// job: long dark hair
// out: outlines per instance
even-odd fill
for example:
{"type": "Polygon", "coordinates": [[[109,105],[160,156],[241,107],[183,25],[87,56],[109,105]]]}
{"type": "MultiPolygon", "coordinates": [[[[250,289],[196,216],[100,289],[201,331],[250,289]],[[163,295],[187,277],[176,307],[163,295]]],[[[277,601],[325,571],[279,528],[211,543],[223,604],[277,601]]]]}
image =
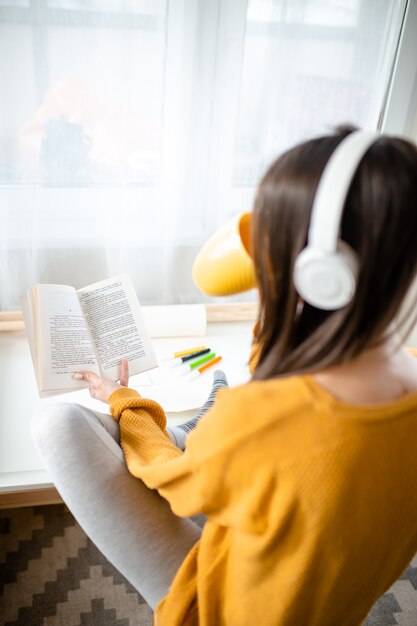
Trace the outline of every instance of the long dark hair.
{"type": "Polygon", "coordinates": [[[346,200],[341,227],[341,237],[358,253],[360,268],[356,292],[351,303],[339,310],[324,311],[302,302],[294,287],[293,272],[296,257],[306,244],[312,204],[321,174],[334,149],[354,129],[346,127],[338,130],[335,134],[311,140],[292,149],[276,160],[265,174],[258,188],[251,224],[251,245],[260,297],[260,309],[255,338],[257,361],[254,378],[259,379],[318,370],[350,360],[378,341],[396,316],[417,270],[417,147],[404,139],[381,136],[369,149],[359,165],[346,200]]]}

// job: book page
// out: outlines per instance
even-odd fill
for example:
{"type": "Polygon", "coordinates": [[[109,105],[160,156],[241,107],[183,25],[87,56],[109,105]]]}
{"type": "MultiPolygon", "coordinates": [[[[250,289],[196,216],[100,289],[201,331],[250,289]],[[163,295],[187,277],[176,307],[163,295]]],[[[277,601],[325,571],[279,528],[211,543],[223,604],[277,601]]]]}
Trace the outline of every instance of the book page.
{"type": "Polygon", "coordinates": [[[40,390],[39,369],[39,361],[38,352],[36,344],[34,321],[34,313],[32,309],[32,301],[29,295],[30,292],[27,293],[21,296],[20,299],[25,326],[25,328],[28,340],[31,356],[34,369],[38,390],[40,390]]]}
{"type": "Polygon", "coordinates": [[[32,308],[34,315],[34,326],[37,351],[39,388],[41,392],[79,389],[89,386],[87,382],[75,380],[72,374],[78,370],[90,370],[99,374],[99,370],[83,315],[74,288],[62,285],[37,285],[31,290],[32,308]]]}
{"type": "Polygon", "coordinates": [[[102,376],[116,380],[120,377],[120,362],[124,358],[129,360],[129,371],[131,375],[137,374],[157,366],[157,360],[145,324],[136,293],[130,279],[129,275],[125,274],[93,284],[77,291],[78,298],[91,335],[93,346],[100,368],[102,376]]]}

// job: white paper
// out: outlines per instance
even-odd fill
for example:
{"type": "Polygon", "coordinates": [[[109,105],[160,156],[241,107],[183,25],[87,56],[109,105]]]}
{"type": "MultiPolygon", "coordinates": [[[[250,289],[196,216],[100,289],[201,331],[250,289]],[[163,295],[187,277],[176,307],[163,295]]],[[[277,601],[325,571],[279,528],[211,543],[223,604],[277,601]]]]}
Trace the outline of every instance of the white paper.
{"type": "Polygon", "coordinates": [[[148,387],[143,386],[135,382],[134,387],[142,395],[156,401],[163,407],[166,412],[181,412],[200,408],[205,401],[211,389],[211,376],[202,377],[198,380],[190,381],[184,376],[179,374],[178,370],[162,366],[149,373],[152,382],[152,386],[148,387]]]}
{"type": "Polygon", "coordinates": [[[204,304],[194,304],[190,305],[174,305],[152,306],[144,306],[142,309],[148,331],[151,337],[183,337],[204,335],[206,331],[207,320],[206,315],[206,308],[204,304]]]}

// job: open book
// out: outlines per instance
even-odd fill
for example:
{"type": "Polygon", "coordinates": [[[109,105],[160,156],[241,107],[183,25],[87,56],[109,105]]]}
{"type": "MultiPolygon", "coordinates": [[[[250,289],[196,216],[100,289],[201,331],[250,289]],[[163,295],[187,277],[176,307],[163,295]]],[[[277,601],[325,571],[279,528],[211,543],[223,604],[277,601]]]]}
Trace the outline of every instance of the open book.
{"type": "Polygon", "coordinates": [[[70,286],[49,284],[35,284],[21,299],[22,308],[30,346],[40,398],[87,387],[89,382],[73,379],[73,373],[80,370],[90,370],[104,377],[116,380],[120,377],[120,365],[123,357],[129,360],[129,374],[133,375],[157,367],[157,361],[134,288],[128,274],[101,281],[78,290],[70,286]]]}

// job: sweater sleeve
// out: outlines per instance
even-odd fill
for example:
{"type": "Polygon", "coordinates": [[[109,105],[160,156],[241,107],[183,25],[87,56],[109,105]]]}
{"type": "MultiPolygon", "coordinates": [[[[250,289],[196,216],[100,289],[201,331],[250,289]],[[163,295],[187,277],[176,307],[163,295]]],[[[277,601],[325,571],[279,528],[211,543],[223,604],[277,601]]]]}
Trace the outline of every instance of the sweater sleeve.
{"type": "Polygon", "coordinates": [[[220,390],[215,404],[200,421],[198,426],[187,438],[186,449],[183,453],[171,441],[165,430],[166,418],[162,408],[156,402],[142,397],[134,390],[121,388],[112,393],[109,399],[111,413],[120,424],[121,444],[129,471],[152,489],[156,489],[169,503],[174,513],[180,516],[189,516],[203,512],[213,521],[225,526],[232,526],[248,532],[263,532],[275,477],[269,476],[267,467],[263,467],[261,461],[264,445],[257,436],[253,436],[251,422],[243,419],[248,403],[253,407],[255,402],[239,391],[220,390]]]}
{"type": "Polygon", "coordinates": [[[166,432],[166,417],[162,408],[157,402],[142,397],[134,390],[126,388],[118,388],[109,398],[110,411],[115,419],[119,422],[121,443],[128,469],[132,475],[143,480],[148,487],[157,490],[170,504],[176,515],[188,516],[203,512],[205,508],[204,495],[204,473],[199,465],[193,462],[192,454],[180,450],[173,443],[166,432]]]}

